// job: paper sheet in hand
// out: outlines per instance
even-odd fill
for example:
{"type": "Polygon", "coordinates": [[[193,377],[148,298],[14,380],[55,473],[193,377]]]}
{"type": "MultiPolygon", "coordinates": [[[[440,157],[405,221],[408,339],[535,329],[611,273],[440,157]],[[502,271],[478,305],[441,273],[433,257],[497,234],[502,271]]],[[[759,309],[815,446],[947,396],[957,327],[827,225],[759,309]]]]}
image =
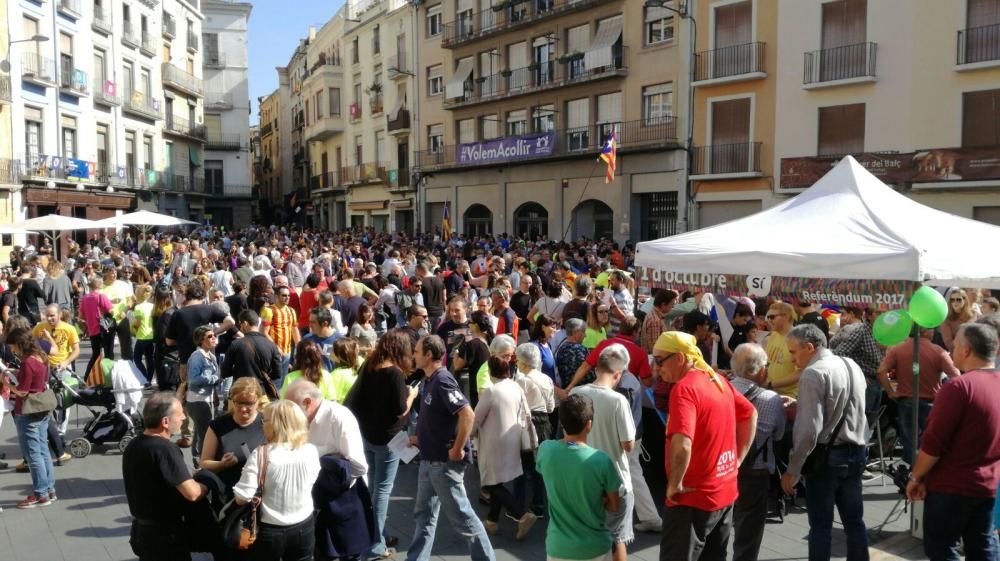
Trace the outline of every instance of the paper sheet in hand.
{"type": "Polygon", "coordinates": [[[418,447],[409,445],[409,437],[406,431],[400,431],[389,441],[388,445],[389,449],[401,459],[405,463],[409,463],[419,452],[418,447]]]}

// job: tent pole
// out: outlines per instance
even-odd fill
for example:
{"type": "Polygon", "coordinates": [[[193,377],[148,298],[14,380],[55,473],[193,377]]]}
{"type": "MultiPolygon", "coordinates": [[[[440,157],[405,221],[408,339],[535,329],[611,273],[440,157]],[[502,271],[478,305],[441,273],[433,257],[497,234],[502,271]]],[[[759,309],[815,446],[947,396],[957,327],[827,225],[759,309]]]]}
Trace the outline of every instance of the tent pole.
{"type": "Polygon", "coordinates": [[[570,229],[574,220],[574,212],[573,212],[583,199],[587,190],[590,181],[597,166],[600,161],[601,161],[599,156],[595,161],[590,172],[587,177],[587,180],[576,205],[575,204],[571,210],[570,219],[561,240],[566,240],[570,229]]]}
{"type": "MultiPolygon", "coordinates": [[[[906,459],[910,461],[911,469],[915,464],[915,460],[918,452],[919,438],[919,414],[920,410],[919,391],[919,356],[921,332],[921,327],[914,322],[913,329],[913,352],[912,363],[913,379],[911,388],[912,409],[912,426],[911,457],[906,459]]],[[[916,508],[910,510],[911,525],[911,534],[917,531],[916,508]]]]}

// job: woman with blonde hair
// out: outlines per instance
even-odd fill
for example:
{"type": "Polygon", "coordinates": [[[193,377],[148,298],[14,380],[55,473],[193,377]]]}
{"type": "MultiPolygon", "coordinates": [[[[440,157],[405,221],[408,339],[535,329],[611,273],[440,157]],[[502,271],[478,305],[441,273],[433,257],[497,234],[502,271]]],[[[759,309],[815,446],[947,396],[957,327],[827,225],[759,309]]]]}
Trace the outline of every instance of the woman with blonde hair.
{"type": "Polygon", "coordinates": [[[346,337],[337,340],[333,345],[332,356],[335,366],[331,373],[334,395],[333,399],[339,403],[343,403],[347,395],[357,380],[358,371],[362,363],[360,348],[357,340],[352,337],[346,337]]]}
{"type": "Polygon", "coordinates": [[[240,479],[233,489],[237,504],[249,503],[260,492],[258,537],[249,551],[249,560],[296,561],[312,559],[315,541],[312,490],[320,471],[319,453],[308,441],[308,423],[305,414],[299,406],[289,400],[278,400],[266,406],[263,413],[263,431],[267,442],[250,453],[240,479]]]}
{"type": "Polygon", "coordinates": [[[610,327],[610,308],[607,302],[602,301],[592,302],[589,307],[586,320],[587,324],[586,334],[582,344],[589,349],[594,349],[599,343],[607,338],[607,331],[610,327]]]}
{"type": "Polygon", "coordinates": [[[253,377],[245,376],[235,380],[229,391],[229,407],[226,414],[216,418],[210,423],[205,435],[202,447],[200,467],[216,473],[223,482],[230,493],[240,478],[242,470],[248,459],[246,455],[266,442],[263,427],[263,416],[260,412],[267,403],[267,398],[258,381],[253,377]]]}
{"type": "Polygon", "coordinates": [[[971,321],[975,318],[971,302],[965,290],[957,287],[948,288],[945,297],[948,303],[948,316],[938,329],[945,347],[949,352],[953,349],[954,339],[960,326],[964,323],[971,321]]]}

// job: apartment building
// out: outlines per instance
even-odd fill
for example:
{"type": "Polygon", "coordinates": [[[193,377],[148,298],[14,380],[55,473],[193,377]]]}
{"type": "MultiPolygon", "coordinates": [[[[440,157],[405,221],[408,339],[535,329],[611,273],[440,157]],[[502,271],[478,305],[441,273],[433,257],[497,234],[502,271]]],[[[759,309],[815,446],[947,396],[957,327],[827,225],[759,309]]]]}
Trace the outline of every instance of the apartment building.
{"type": "MultiPolygon", "coordinates": [[[[279,77],[278,101],[278,129],[280,153],[277,161],[280,184],[279,197],[274,202],[275,206],[271,211],[275,221],[279,223],[293,222],[301,226],[310,225],[310,216],[314,210],[309,207],[308,181],[310,172],[304,136],[305,118],[303,91],[303,83],[308,73],[306,58],[309,38],[301,40],[292,55],[287,66],[277,69],[279,77]]],[[[315,32],[310,29],[310,36],[315,32]]]]}
{"type": "MultiPolygon", "coordinates": [[[[21,207],[21,197],[18,171],[13,155],[12,132],[12,90],[10,71],[0,70],[0,224],[9,224],[23,217],[17,214],[21,207]]],[[[11,40],[9,26],[0,24],[0,59],[10,64],[9,53],[11,46],[8,42],[11,40]]],[[[13,237],[9,235],[0,235],[0,262],[6,263],[14,242],[13,237]]],[[[8,0],[0,0],[0,13],[6,17],[8,0]]]]}
{"type": "Polygon", "coordinates": [[[251,3],[217,0],[203,0],[202,11],[205,18],[202,28],[203,53],[202,62],[205,97],[204,105],[206,137],[204,165],[206,204],[205,219],[228,228],[238,228],[250,224],[257,210],[253,202],[249,121],[250,107],[248,79],[247,30],[252,7],[251,3]]]}
{"type": "Polygon", "coordinates": [[[780,2],[778,67],[802,68],[802,72],[778,73],[775,124],[774,182],[777,193],[794,195],[829,168],[842,154],[851,154],[877,176],[919,202],[955,214],[1000,225],[1000,3],[995,0],[957,0],[949,2],[894,0],[851,0],[799,2],[790,0],[780,2]]]}
{"type": "Polygon", "coordinates": [[[777,62],[781,47],[778,35],[778,4],[772,1],[750,0],[697,2],[695,16],[701,26],[692,60],[694,97],[693,112],[694,131],[690,178],[696,201],[693,227],[704,228],[754,213],[779,201],[772,188],[774,168],[775,101],[779,66],[777,62]]]}
{"type": "Polygon", "coordinates": [[[507,233],[529,237],[648,239],[684,231],[686,153],[678,148],[686,143],[687,122],[673,108],[688,106],[688,58],[689,25],[659,3],[612,0],[541,0],[495,3],[483,0],[446,0],[421,4],[418,11],[420,110],[414,134],[421,199],[418,229],[439,229],[445,204],[449,204],[453,229],[466,235],[507,233]],[[604,184],[605,168],[594,160],[612,131],[618,131],[618,171],[610,184],[604,184]]]}
{"type": "Polygon", "coordinates": [[[259,186],[260,201],[259,208],[261,218],[264,223],[275,223],[278,212],[281,208],[283,203],[281,171],[281,151],[279,117],[281,111],[280,88],[267,96],[259,99],[259,146],[260,162],[259,173],[256,181],[259,186]]]}

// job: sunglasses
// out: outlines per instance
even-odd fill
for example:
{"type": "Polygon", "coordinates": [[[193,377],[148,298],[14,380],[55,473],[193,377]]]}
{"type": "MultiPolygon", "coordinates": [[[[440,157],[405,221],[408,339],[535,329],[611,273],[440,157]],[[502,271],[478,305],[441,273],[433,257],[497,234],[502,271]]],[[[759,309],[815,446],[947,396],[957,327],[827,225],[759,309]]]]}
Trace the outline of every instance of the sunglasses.
{"type": "Polygon", "coordinates": [[[654,355],[653,360],[656,366],[661,366],[665,362],[671,358],[678,353],[671,353],[657,359],[654,355]]]}
{"type": "Polygon", "coordinates": [[[233,401],[234,407],[245,408],[252,408],[258,405],[258,401],[233,401]]]}
{"type": "Polygon", "coordinates": [[[780,314],[769,314],[765,316],[767,320],[772,320],[778,317],[779,317],[787,315],[782,313],[780,314]]]}
{"type": "Polygon", "coordinates": [[[213,333],[210,333],[205,336],[203,340],[206,339],[216,339],[217,337],[217,335],[213,333]]]}
{"type": "Polygon", "coordinates": [[[953,298],[949,299],[949,302],[954,303],[960,303],[964,302],[964,299],[962,298],[953,298]]]}

